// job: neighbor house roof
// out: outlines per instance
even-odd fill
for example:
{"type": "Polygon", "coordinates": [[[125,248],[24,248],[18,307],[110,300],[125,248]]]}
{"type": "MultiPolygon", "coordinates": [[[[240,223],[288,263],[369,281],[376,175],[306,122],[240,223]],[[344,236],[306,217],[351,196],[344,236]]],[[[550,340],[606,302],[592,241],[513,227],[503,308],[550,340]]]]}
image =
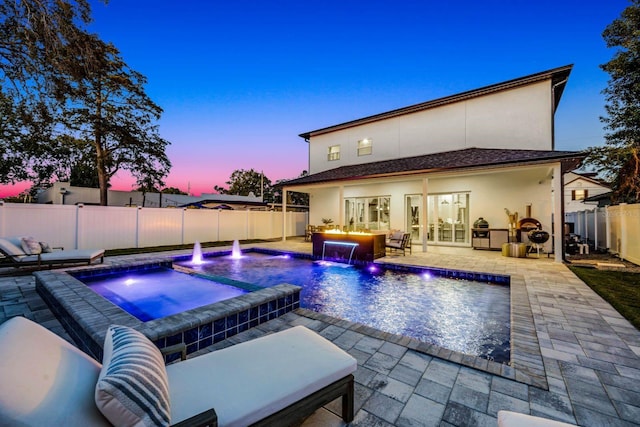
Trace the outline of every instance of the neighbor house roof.
{"type": "Polygon", "coordinates": [[[567,185],[576,181],[581,180],[586,181],[591,183],[602,187],[608,188],[611,186],[610,185],[603,181],[591,177],[596,175],[594,174],[589,173],[585,174],[576,172],[572,172],[572,173],[577,176],[573,179],[564,183],[567,185]]]}
{"type": "Polygon", "coordinates": [[[563,172],[575,169],[581,162],[585,156],[583,153],[572,151],[529,150],[509,149],[467,148],[465,149],[375,162],[344,166],[284,182],[281,186],[291,186],[378,177],[416,174],[421,173],[470,169],[484,169],[502,166],[528,165],[548,163],[552,161],[563,161],[563,172]]]}
{"type": "Polygon", "coordinates": [[[307,140],[311,137],[348,128],[421,111],[497,92],[511,89],[550,79],[553,89],[554,112],[559,102],[573,65],[568,65],[560,67],[515,79],[445,97],[374,115],[300,134],[299,136],[307,140]]]}

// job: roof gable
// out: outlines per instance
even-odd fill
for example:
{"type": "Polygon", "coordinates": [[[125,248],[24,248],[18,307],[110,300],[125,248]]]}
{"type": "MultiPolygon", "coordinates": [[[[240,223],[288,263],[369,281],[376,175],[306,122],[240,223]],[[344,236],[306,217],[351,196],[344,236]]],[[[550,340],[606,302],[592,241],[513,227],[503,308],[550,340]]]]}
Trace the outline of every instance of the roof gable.
{"type": "Polygon", "coordinates": [[[348,128],[417,112],[465,100],[540,82],[546,80],[551,80],[552,85],[555,89],[554,96],[554,112],[559,102],[573,65],[568,65],[553,69],[472,90],[449,96],[374,115],[300,134],[299,136],[307,140],[311,137],[348,128]]]}

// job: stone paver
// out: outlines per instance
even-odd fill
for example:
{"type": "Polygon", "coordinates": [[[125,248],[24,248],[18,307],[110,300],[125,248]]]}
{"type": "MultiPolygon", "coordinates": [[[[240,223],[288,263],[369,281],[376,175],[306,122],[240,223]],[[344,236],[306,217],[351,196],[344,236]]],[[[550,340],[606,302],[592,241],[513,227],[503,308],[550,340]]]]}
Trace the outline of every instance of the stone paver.
{"type": "MultiPolygon", "coordinates": [[[[304,310],[298,310],[237,335],[204,350],[210,351],[300,324],[310,327],[357,358],[355,397],[356,416],[352,426],[495,426],[497,411],[506,409],[588,426],[610,425],[615,426],[640,425],[640,333],[563,265],[546,258],[505,258],[498,252],[430,247],[427,253],[414,251],[412,255],[386,257],[380,261],[482,272],[507,274],[512,277],[512,366],[487,363],[426,344],[417,344],[413,341],[304,310]]],[[[69,340],[66,333],[35,292],[33,276],[28,275],[12,276],[5,273],[0,279],[0,323],[10,317],[18,315],[33,319],[69,340]]],[[[307,420],[304,427],[345,425],[335,414],[340,410],[339,402],[333,402],[307,420]]],[[[275,242],[259,245],[308,253],[311,245],[295,239],[284,242],[275,242]]],[[[171,255],[165,254],[139,256],[140,259],[171,255]]],[[[115,257],[106,261],[117,264],[121,258],[115,257]]]]}

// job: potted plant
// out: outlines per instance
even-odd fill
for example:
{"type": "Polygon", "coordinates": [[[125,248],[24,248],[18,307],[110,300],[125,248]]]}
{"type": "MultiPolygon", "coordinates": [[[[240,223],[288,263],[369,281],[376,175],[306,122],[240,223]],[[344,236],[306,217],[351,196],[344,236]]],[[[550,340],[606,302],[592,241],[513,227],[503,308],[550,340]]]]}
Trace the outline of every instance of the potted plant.
{"type": "Polygon", "coordinates": [[[331,229],[330,224],[332,224],[333,222],[334,221],[330,218],[322,218],[322,222],[328,230],[330,227],[331,229]]]}

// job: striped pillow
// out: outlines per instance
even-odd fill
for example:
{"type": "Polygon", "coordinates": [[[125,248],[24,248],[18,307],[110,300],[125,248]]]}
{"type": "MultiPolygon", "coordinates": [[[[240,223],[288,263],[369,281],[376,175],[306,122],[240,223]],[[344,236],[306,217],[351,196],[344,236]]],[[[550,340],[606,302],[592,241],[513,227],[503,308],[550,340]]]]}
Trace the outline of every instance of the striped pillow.
{"type": "Polygon", "coordinates": [[[156,346],[140,332],[125,326],[111,325],[108,330],[105,338],[103,364],[95,391],[95,399],[97,407],[112,424],[119,426],[168,426],[170,422],[170,408],[168,382],[166,371],[162,355],[156,346]]]}

